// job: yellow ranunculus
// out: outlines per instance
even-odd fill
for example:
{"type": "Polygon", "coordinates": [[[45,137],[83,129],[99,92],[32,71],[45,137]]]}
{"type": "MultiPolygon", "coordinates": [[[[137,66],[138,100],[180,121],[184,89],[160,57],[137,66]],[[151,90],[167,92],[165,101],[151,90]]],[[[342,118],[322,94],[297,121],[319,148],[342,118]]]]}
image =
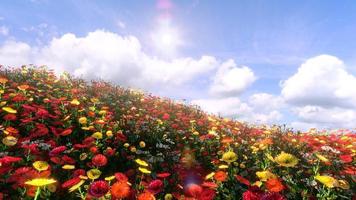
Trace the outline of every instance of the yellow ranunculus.
{"type": "Polygon", "coordinates": [[[228,167],[228,165],[227,165],[221,164],[223,165],[219,165],[218,168],[221,169],[227,169],[228,167]]]}
{"type": "Polygon", "coordinates": [[[82,185],[86,182],[83,180],[80,181],[80,182],[76,184],[69,188],[69,192],[72,192],[76,190],[82,185]]]}
{"type": "Polygon", "coordinates": [[[280,165],[280,166],[289,167],[293,167],[298,164],[299,160],[293,155],[288,153],[286,153],[282,151],[283,152],[279,154],[279,155],[274,158],[274,161],[280,165]]]}
{"type": "Polygon", "coordinates": [[[85,117],[80,117],[78,120],[79,123],[83,125],[83,124],[87,124],[87,118],[85,117]]]}
{"type": "Polygon", "coordinates": [[[205,179],[207,180],[212,178],[215,174],[215,172],[211,172],[210,174],[206,175],[205,179]]]}
{"type": "Polygon", "coordinates": [[[62,168],[63,169],[70,170],[75,169],[75,165],[71,165],[65,164],[67,165],[63,165],[62,168]]]}
{"type": "Polygon", "coordinates": [[[28,185],[39,187],[45,186],[51,184],[55,183],[57,181],[53,179],[41,178],[36,178],[29,181],[26,181],[25,184],[28,185]]]}
{"type": "Polygon", "coordinates": [[[326,187],[331,188],[335,187],[338,183],[337,180],[330,176],[324,175],[318,175],[314,177],[316,178],[315,179],[319,181],[321,183],[325,185],[326,187]]]}
{"type": "Polygon", "coordinates": [[[12,136],[7,136],[2,139],[2,143],[6,145],[7,146],[12,146],[16,145],[18,140],[17,139],[16,137],[12,136]]]}
{"type": "Polygon", "coordinates": [[[145,168],[141,167],[137,168],[140,169],[138,170],[145,174],[150,174],[151,172],[151,171],[145,168]]]}
{"type": "Polygon", "coordinates": [[[316,154],[316,157],[320,160],[324,162],[329,162],[329,160],[325,157],[319,154],[316,154]]]}
{"type": "Polygon", "coordinates": [[[92,169],[88,171],[87,170],[87,175],[90,179],[94,180],[100,177],[100,176],[102,172],[100,170],[96,169],[92,169]]]}
{"type": "Polygon", "coordinates": [[[260,180],[261,181],[267,181],[268,179],[272,179],[277,178],[277,176],[271,172],[267,170],[263,171],[258,171],[257,170],[256,175],[260,180]]]}
{"type": "Polygon", "coordinates": [[[111,176],[103,178],[107,181],[111,181],[111,180],[115,179],[115,176],[111,176]]]}
{"type": "Polygon", "coordinates": [[[148,163],[140,159],[136,159],[135,162],[140,165],[146,167],[148,166],[148,163]]]}
{"type": "Polygon", "coordinates": [[[80,103],[77,99],[73,99],[70,103],[73,105],[80,105],[80,103]]]}
{"type": "Polygon", "coordinates": [[[15,114],[18,112],[16,110],[10,107],[2,107],[2,111],[3,110],[9,113],[15,114]]]}
{"type": "Polygon", "coordinates": [[[146,145],[144,141],[140,141],[139,146],[142,148],[144,148],[146,145]]]}
{"type": "Polygon", "coordinates": [[[236,153],[235,153],[232,151],[227,151],[229,152],[225,152],[222,157],[222,160],[228,163],[231,163],[236,161],[237,160],[237,156],[236,153]]]}
{"type": "Polygon", "coordinates": [[[173,199],[173,195],[169,193],[168,193],[164,196],[164,200],[172,200],[173,199]]]}
{"type": "Polygon", "coordinates": [[[111,130],[107,130],[109,131],[106,131],[106,136],[108,137],[112,137],[113,135],[112,131],[111,130]]]}
{"type": "Polygon", "coordinates": [[[44,171],[48,169],[49,168],[49,164],[45,161],[36,161],[33,163],[33,167],[37,170],[40,171],[44,171]]]}
{"type": "Polygon", "coordinates": [[[96,132],[92,134],[92,138],[93,137],[96,139],[102,139],[103,138],[103,134],[100,132],[96,132]]]}
{"type": "Polygon", "coordinates": [[[350,187],[349,183],[345,180],[338,180],[337,188],[338,187],[346,190],[350,189],[350,187]]]}

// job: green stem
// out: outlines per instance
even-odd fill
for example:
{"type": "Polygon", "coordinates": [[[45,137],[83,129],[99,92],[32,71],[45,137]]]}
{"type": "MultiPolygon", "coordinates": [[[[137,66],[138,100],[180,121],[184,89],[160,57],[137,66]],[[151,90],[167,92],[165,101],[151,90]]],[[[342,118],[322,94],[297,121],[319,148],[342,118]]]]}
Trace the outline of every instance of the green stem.
{"type": "Polygon", "coordinates": [[[37,200],[38,196],[39,196],[41,191],[40,187],[37,187],[37,190],[35,195],[34,200],[37,200]]]}

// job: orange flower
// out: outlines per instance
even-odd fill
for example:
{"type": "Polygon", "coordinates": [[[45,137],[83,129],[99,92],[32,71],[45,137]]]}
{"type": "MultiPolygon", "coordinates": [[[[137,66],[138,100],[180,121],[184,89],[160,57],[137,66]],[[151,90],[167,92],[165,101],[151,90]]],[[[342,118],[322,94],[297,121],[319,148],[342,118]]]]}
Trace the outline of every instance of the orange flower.
{"type": "Polygon", "coordinates": [[[279,192],[283,190],[284,188],[283,184],[276,178],[272,179],[267,180],[266,185],[267,189],[271,192],[279,192]]]}
{"type": "Polygon", "coordinates": [[[156,199],[154,195],[152,193],[148,192],[143,192],[145,193],[141,193],[138,197],[138,200],[155,200],[156,199]]]}
{"type": "Polygon", "coordinates": [[[117,182],[112,185],[111,190],[111,194],[114,198],[121,199],[128,197],[129,193],[130,193],[130,189],[129,185],[125,182],[121,181],[122,182],[117,182]]]}
{"type": "Polygon", "coordinates": [[[214,176],[215,180],[220,181],[222,182],[226,180],[227,176],[226,172],[222,171],[217,171],[214,176]]]}

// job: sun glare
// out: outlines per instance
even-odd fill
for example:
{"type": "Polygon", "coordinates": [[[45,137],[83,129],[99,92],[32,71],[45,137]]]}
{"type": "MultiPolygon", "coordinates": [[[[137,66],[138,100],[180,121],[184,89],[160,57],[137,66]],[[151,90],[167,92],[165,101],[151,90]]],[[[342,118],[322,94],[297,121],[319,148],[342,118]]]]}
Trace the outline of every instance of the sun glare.
{"type": "Polygon", "coordinates": [[[167,54],[174,54],[177,50],[178,46],[182,43],[181,42],[177,29],[175,29],[171,27],[161,27],[157,29],[152,33],[152,37],[153,43],[156,49],[162,53],[167,54]]]}

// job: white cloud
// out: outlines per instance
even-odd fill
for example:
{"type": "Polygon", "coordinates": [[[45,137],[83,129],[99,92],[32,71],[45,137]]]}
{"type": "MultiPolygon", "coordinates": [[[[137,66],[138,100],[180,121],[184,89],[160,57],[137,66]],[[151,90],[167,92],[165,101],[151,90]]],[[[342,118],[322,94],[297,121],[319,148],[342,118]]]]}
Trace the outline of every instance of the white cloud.
{"type": "Polygon", "coordinates": [[[231,117],[240,120],[248,122],[261,124],[266,123],[270,124],[277,123],[281,120],[283,116],[280,110],[283,106],[283,100],[279,97],[264,93],[258,93],[249,97],[249,100],[246,102],[242,102],[238,97],[234,97],[205,99],[200,99],[194,100],[190,103],[200,106],[202,109],[214,114],[218,114],[224,117],[231,117]]]}
{"type": "Polygon", "coordinates": [[[214,70],[218,67],[219,63],[214,57],[208,56],[203,56],[198,59],[187,57],[169,60],[165,60],[150,56],[143,52],[140,41],[136,37],[132,36],[123,37],[117,34],[110,32],[101,30],[97,30],[84,37],[77,37],[76,35],[69,33],[58,38],[54,38],[46,45],[32,48],[25,43],[17,42],[10,42],[6,43],[1,47],[0,56],[2,63],[6,65],[17,65],[29,63],[40,65],[46,65],[54,69],[58,72],[67,71],[77,76],[81,76],[88,79],[95,79],[100,78],[126,86],[137,87],[145,89],[150,89],[153,87],[164,87],[180,85],[191,81],[196,77],[214,70]]]}
{"type": "Polygon", "coordinates": [[[346,71],[346,68],[341,60],[333,56],[325,55],[315,57],[311,58],[301,65],[298,72],[282,83],[282,95],[286,101],[292,104],[301,106],[306,105],[317,105],[327,107],[337,106],[340,107],[345,107],[356,106],[356,77],[346,71]]]}
{"type": "Polygon", "coordinates": [[[0,35],[7,36],[9,34],[9,30],[8,27],[4,26],[0,26],[0,35]]]}
{"type": "Polygon", "coordinates": [[[118,19],[117,25],[119,28],[124,29],[126,28],[126,25],[123,21],[119,20],[118,19]]]}
{"type": "Polygon", "coordinates": [[[336,107],[332,108],[326,108],[319,106],[312,106],[308,105],[308,106],[299,107],[292,109],[297,115],[299,119],[304,125],[308,124],[311,125],[307,128],[311,128],[314,124],[315,127],[322,128],[355,128],[356,122],[356,111],[352,109],[348,109],[336,107]]]}
{"type": "Polygon", "coordinates": [[[30,63],[31,57],[31,48],[28,44],[20,42],[12,41],[7,41],[1,46],[0,47],[0,60],[2,65],[7,66],[21,66],[21,65],[30,63]]]}
{"type": "Polygon", "coordinates": [[[228,60],[221,65],[218,70],[214,78],[213,83],[211,86],[210,91],[214,96],[223,97],[229,97],[238,95],[248,88],[256,79],[256,77],[251,69],[245,66],[237,67],[234,60],[228,60]]]}
{"type": "Polygon", "coordinates": [[[299,128],[306,129],[314,127],[321,128],[356,128],[356,86],[356,77],[347,71],[343,61],[334,56],[326,55],[321,55],[309,59],[299,67],[298,72],[281,84],[282,88],[281,95],[290,105],[290,109],[295,115],[298,121],[294,121],[291,125],[299,128]]]}

